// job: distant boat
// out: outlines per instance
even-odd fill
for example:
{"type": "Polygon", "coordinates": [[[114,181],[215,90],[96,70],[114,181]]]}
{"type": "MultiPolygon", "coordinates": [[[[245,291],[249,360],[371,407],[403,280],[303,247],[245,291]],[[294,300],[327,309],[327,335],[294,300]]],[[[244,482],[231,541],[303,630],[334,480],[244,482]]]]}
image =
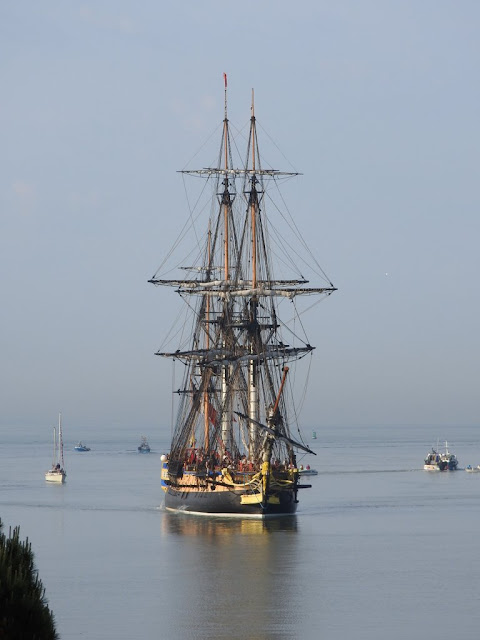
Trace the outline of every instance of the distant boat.
{"type": "Polygon", "coordinates": [[[472,473],[476,473],[480,472],[480,465],[475,466],[477,467],[471,467],[473,466],[469,465],[465,468],[465,471],[472,473]]]}
{"type": "Polygon", "coordinates": [[[142,435],[141,440],[142,440],[141,444],[138,447],[138,451],[141,453],[149,453],[151,450],[146,437],[142,435]]]}
{"type": "Polygon", "coordinates": [[[458,460],[455,454],[451,453],[448,449],[448,443],[445,442],[445,452],[440,452],[433,448],[427,455],[424,461],[424,470],[433,471],[452,471],[457,469],[458,465],[458,460]]]}
{"type": "Polygon", "coordinates": [[[316,431],[313,431],[312,434],[312,439],[316,439],[317,437],[316,431]]]}
{"type": "Polygon", "coordinates": [[[63,450],[63,439],[61,417],[59,413],[58,438],[57,437],[57,432],[55,426],[53,429],[53,449],[52,468],[45,473],[45,480],[49,482],[64,483],[67,475],[65,469],[63,450]]]}
{"type": "Polygon", "coordinates": [[[314,476],[318,475],[318,471],[314,469],[311,469],[309,465],[305,468],[301,465],[299,469],[299,475],[302,476],[314,476]]]}
{"type": "Polygon", "coordinates": [[[83,451],[90,451],[90,448],[85,445],[81,442],[80,442],[74,447],[75,451],[85,452],[83,451]]]}

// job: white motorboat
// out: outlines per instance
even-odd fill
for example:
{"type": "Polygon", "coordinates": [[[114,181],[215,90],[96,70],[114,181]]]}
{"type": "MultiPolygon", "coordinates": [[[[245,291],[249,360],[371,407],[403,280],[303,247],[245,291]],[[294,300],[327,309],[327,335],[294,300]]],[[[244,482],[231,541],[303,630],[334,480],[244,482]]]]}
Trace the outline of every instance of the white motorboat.
{"type": "Polygon", "coordinates": [[[314,476],[318,475],[318,471],[314,469],[310,468],[309,464],[304,468],[302,464],[299,469],[299,475],[302,476],[314,476]]]}

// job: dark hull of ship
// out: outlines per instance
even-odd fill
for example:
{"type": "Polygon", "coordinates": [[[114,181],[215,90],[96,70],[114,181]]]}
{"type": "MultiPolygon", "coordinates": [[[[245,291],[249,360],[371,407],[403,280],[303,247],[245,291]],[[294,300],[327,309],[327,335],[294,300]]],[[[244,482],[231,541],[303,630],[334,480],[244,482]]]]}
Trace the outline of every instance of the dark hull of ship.
{"type": "Polygon", "coordinates": [[[425,465],[432,470],[437,469],[440,471],[450,471],[457,470],[458,466],[458,462],[448,462],[444,460],[433,463],[425,461],[425,465]]]}
{"type": "Polygon", "coordinates": [[[165,496],[165,509],[175,511],[186,512],[204,515],[247,516],[265,517],[291,515],[295,514],[297,505],[293,491],[288,491],[278,494],[279,504],[268,503],[264,504],[241,504],[241,493],[232,491],[209,491],[180,491],[168,486],[165,496]]]}

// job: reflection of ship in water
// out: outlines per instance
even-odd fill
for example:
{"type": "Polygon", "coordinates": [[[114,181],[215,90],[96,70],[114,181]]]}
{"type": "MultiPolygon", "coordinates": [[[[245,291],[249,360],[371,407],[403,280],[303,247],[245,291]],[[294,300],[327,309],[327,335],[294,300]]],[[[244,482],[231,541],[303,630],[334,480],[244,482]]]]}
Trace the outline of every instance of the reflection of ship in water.
{"type": "Polygon", "coordinates": [[[299,558],[299,538],[297,531],[298,521],[296,517],[258,519],[246,518],[203,518],[166,511],[161,515],[162,545],[179,570],[169,577],[170,587],[162,592],[162,607],[177,612],[180,601],[189,605],[181,607],[181,615],[167,616],[161,637],[191,638],[193,628],[197,640],[217,638],[295,638],[299,617],[307,616],[301,595],[305,559],[299,558]]]}
{"type": "Polygon", "coordinates": [[[244,535],[259,535],[283,532],[297,532],[297,519],[295,515],[280,519],[274,518],[261,520],[248,518],[196,518],[186,514],[165,512],[162,519],[162,533],[210,537],[244,535]]]}

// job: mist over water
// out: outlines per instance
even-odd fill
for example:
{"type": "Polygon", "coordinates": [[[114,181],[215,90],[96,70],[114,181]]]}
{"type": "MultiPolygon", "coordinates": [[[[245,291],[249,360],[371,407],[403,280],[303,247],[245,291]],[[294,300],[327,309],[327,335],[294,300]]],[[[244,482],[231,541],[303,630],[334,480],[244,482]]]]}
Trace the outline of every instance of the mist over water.
{"type": "Polygon", "coordinates": [[[68,477],[65,486],[46,485],[43,477],[51,458],[50,434],[27,430],[16,438],[12,432],[0,450],[0,516],[6,527],[20,525],[22,538],[30,538],[39,572],[62,639],[126,640],[131,638],[236,639],[346,638],[416,638],[432,627],[436,638],[476,632],[480,621],[478,603],[480,564],[476,541],[480,518],[480,474],[465,473],[464,466],[480,464],[480,449],[475,428],[455,427],[444,435],[429,427],[316,428],[317,439],[309,443],[318,455],[298,460],[319,470],[319,475],[310,479],[313,489],[301,491],[297,516],[266,521],[199,517],[164,512],[160,487],[160,455],[167,450],[168,440],[147,434],[153,453],[137,454],[140,434],[123,431],[118,437],[110,428],[98,428],[94,438],[83,438],[92,451],[76,454],[65,423],[65,456],[68,477]],[[423,459],[430,447],[446,436],[462,467],[458,472],[430,473],[422,471],[423,459]]]}

